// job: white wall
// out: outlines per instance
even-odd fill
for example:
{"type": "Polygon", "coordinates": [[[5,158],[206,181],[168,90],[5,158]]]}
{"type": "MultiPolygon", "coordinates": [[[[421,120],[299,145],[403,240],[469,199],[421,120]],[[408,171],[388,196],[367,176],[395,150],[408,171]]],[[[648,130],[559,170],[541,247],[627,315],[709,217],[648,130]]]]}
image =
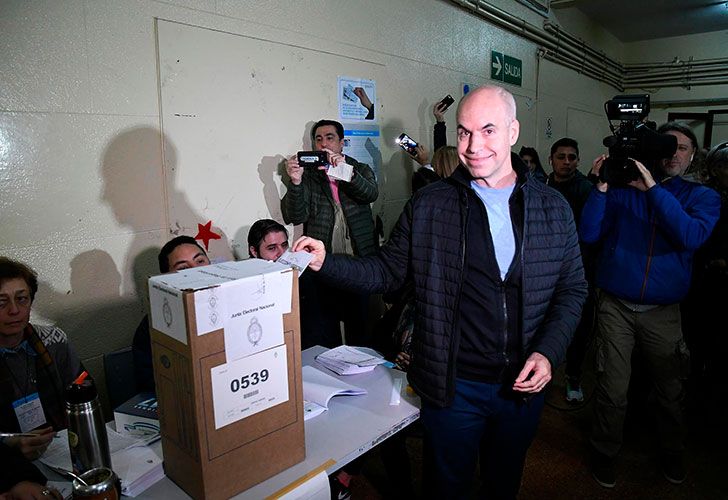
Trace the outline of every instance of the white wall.
{"type": "MultiPolygon", "coordinates": [[[[523,131],[518,145],[537,145],[544,161],[551,141],[569,133],[576,135],[588,152],[595,146],[583,143],[604,134],[599,116],[604,99],[614,93],[608,88],[569,70],[536,61],[536,46],[495,28],[445,0],[312,0],[308,2],[284,0],[129,0],[122,2],[111,0],[2,0],[0,7],[0,221],[0,254],[26,261],[38,271],[43,285],[34,305],[34,322],[54,322],[64,328],[94,375],[101,378],[101,354],[130,344],[134,329],[142,315],[145,277],[156,272],[156,252],[179,228],[170,217],[170,189],[191,200],[204,199],[198,185],[172,185],[174,162],[162,162],[155,17],[369,61],[383,65],[377,81],[381,110],[383,174],[380,199],[374,206],[390,228],[407,198],[413,163],[391,142],[403,130],[431,147],[432,104],[448,92],[459,98],[462,83],[481,84],[488,81],[491,49],[523,60],[523,87],[511,89],[517,98],[523,131]]],[[[281,138],[279,155],[290,155],[301,143],[303,125],[321,116],[291,116],[287,123],[257,123],[281,138]]],[[[229,244],[239,243],[252,221],[269,213],[268,207],[248,206],[235,227],[224,228],[229,244]]],[[[498,1],[498,5],[538,26],[543,18],[511,0],[498,1]]],[[[582,35],[603,41],[606,50],[619,52],[619,43],[589,26],[582,35]]],[[[447,113],[450,142],[454,137],[454,107],[447,113]]],[[[330,107],[320,112],[335,117],[335,96],[330,107]]],[[[204,215],[205,206],[192,206],[193,212],[204,215]]],[[[278,177],[275,184],[281,196],[285,190],[278,177]]],[[[273,153],[259,150],[259,158],[273,153]]]]}
{"type": "MultiPolygon", "coordinates": [[[[678,58],[682,61],[689,62],[691,58],[695,60],[718,58],[728,58],[728,31],[713,32],[686,36],[681,36],[631,43],[626,45],[627,62],[670,62],[678,58]]],[[[725,99],[728,95],[728,84],[704,86],[694,85],[689,87],[673,88],[642,89],[651,95],[652,102],[667,101],[696,101],[702,99],[725,99]]],[[[650,118],[659,123],[666,121],[669,112],[704,113],[710,110],[728,110],[728,104],[715,106],[695,105],[653,109],[650,118]]],[[[713,145],[728,140],[728,114],[716,116],[717,122],[713,134],[713,145]]]]}

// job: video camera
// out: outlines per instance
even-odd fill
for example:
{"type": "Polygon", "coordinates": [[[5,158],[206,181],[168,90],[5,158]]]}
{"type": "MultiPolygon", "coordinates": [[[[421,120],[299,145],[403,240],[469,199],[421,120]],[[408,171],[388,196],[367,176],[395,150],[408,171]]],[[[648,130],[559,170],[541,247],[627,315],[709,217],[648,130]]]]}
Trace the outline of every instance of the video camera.
{"type": "Polygon", "coordinates": [[[603,105],[613,134],[604,138],[603,143],[609,150],[609,156],[602,165],[599,176],[600,180],[613,186],[622,187],[641,177],[639,170],[633,160],[638,160],[653,173],[661,160],[673,156],[677,148],[677,140],[672,134],[657,134],[655,122],[646,121],[650,108],[650,98],[648,94],[642,95],[618,95],[603,105]],[[621,121],[616,130],[611,121],[621,121]]]}

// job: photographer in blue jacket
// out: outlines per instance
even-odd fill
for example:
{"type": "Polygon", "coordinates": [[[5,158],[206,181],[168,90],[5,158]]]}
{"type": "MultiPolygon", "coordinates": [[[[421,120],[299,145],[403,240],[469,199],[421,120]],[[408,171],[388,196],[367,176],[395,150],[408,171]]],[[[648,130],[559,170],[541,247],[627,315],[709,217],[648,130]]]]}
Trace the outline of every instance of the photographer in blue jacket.
{"type": "MultiPolygon", "coordinates": [[[[621,447],[633,348],[639,343],[643,361],[654,385],[657,404],[657,429],[661,452],[662,472],[668,481],[679,485],[686,477],[683,455],[685,447],[685,430],[682,406],[689,356],[681,330],[679,303],[689,290],[693,253],[708,239],[719,216],[720,198],[715,191],[681,177],[689,165],[697,147],[695,136],[690,129],[678,123],[670,122],[657,129],[659,133],[675,135],[678,148],[671,158],[659,160],[653,174],[639,161],[634,162],[640,177],[622,186],[611,186],[601,179],[592,190],[583,209],[579,230],[582,242],[601,243],[595,281],[598,292],[597,319],[597,381],[591,439],[593,451],[592,474],[600,485],[611,489],[616,483],[613,463],[621,447]]],[[[591,174],[599,177],[606,155],[595,160],[591,174]]]]}

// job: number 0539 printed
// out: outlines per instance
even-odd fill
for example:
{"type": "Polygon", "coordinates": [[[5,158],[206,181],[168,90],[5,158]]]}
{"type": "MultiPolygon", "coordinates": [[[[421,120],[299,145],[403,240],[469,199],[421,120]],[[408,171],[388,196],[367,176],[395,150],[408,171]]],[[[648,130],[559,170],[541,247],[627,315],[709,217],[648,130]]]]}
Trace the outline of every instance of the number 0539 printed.
{"type": "Polygon", "coordinates": [[[289,400],[286,346],[282,345],[212,368],[211,370],[212,390],[215,427],[217,429],[289,400]]]}

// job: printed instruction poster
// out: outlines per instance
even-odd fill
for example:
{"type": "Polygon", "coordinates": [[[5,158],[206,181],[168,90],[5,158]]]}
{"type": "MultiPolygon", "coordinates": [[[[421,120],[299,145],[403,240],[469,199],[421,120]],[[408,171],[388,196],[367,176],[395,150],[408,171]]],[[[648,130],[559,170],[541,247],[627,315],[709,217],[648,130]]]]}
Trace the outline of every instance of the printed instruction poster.
{"type": "Polygon", "coordinates": [[[376,84],[374,80],[360,79],[338,76],[338,89],[339,119],[342,121],[371,121],[375,120],[376,103],[376,84]]]}
{"type": "Polygon", "coordinates": [[[376,178],[378,179],[381,166],[380,137],[380,131],[379,126],[360,123],[354,124],[344,124],[344,145],[343,152],[360,162],[369,165],[374,172],[376,178]]]}

